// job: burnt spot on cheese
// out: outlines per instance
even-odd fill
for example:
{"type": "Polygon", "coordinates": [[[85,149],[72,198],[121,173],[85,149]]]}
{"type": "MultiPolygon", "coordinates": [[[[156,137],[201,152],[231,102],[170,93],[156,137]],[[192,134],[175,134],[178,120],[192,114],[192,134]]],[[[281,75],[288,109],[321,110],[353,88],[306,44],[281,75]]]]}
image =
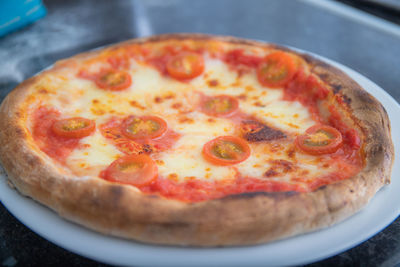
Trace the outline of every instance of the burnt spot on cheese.
{"type": "Polygon", "coordinates": [[[180,109],[183,105],[180,103],[175,103],[171,105],[171,108],[178,109],[180,109]]]}
{"type": "Polygon", "coordinates": [[[183,116],[179,118],[179,122],[182,123],[187,123],[191,124],[194,123],[194,120],[191,118],[184,116],[183,116]]]}
{"type": "Polygon", "coordinates": [[[171,93],[167,94],[164,98],[165,99],[173,99],[177,96],[173,93],[171,93]]]}
{"type": "Polygon", "coordinates": [[[287,154],[288,158],[293,159],[295,158],[295,154],[296,152],[294,148],[295,147],[293,147],[289,148],[286,152],[286,156],[287,154]]]}
{"type": "Polygon", "coordinates": [[[177,180],[178,179],[178,175],[176,173],[172,173],[168,175],[168,178],[173,180],[177,180]]]}
{"type": "Polygon", "coordinates": [[[129,104],[133,107],[135,107],[142,110],[143,110],[147,109],[144,107],[136,101],[134,100],[130,101],[129,104]]]}
{"type": "Polygon", "coordinates": [[[300,172],[301,173],[299,174],[304,176],[309,174],[311,172],[308,170],[303,170],[300,172]]]}
{"type": "Polygon", "coordinates": [[[283,146],[279,143],[271,143],[271,145],[269,147],[269,153],[273,153],[277,155],[279,152],[283,150],[283,146]]]}
{"type": "Polygon", "coordinates": [[[162,165],[160,166],[165,165],[165,162],[162,160],[155,160],[155,161],[157,165],[162,165]]]}
{"type": "Polygon", "coordinates": [[[142,146],[142,150],[138,153],[140,154],[144,154],[142,153],[149,154],[153,152],[153,150],[152,146],[148,144],[145,144],[142,146]]]}
{"type": "Polygon", "coordinates": [[[163,99],[161,97],[157,96],[154,98],[154,102],[157,103],[162,103],[163,101],[163,99]]]}
{"type": "Polygon", "coordinates": [[[282,171],[288,172],[294,170],[296,168],[294,164],[292,162],[281,159],[277,160],[272,160],[271,163],[276,165],[282,168],[284,170],[282,171]]]}
{"type": "Polygon", "coordinates": [[[277,159],[279,160],[273,160],[269,161],[271,165],[271,166],[264,174],[264,176],[268,178],[277,176],[281,176],[287,173],[289,173],[297,170],[298,168],[294,163],[281,159],[277,159]]]}
{"type": "Polygon", "coordinates": [[[272,168],[271,168],[265,172],[264,175],[264,176],[268,178],[271,177],[277,176],[279,173],[275,170],[272,168]]]}
{"type": "Polygon", "coordinates": [[[286,136],[282,131],[275,129],[257,121],[253,120],[250,120],[246,121],[242,121],[242,126],[243,136],[247,141],[252,142],[269,141],[284,138],[286,138],[286,136]]]}
{"type": "Polygon", "coordinates": [[[257,101],[252,104],[255,106],[260,107],[264,107],[267,105],[265,105],[259,101],[257,101]]]}
{"type": "Polygon", "coordinates": [[[236,97],[241,100],[246,100],[247,99],[247,95],[243,94],[240,94],[240,95],[236,97]]]}
{"type": "Polygon", "coordinates": [[[38,92],[38,93],[43,94],[47,94],[50,92],[44,88],[41,88],[38,92]]]}
{"type": "Polygon", "coordinates": [[[212,80],[210,80],[207,82],[209,87],[215,87],[219,85],[219,84],[218,80],[214,79],[212,80]]]}

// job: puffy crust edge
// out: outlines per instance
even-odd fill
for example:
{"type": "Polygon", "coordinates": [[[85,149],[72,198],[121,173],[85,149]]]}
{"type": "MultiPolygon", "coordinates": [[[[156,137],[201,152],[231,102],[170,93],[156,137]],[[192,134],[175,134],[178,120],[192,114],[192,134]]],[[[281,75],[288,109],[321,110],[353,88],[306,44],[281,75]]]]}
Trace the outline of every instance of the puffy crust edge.
{"type": "MultiPolygon", "coordinates": [[[[187,203],[167,199],[154,195],[144,195],[133,187],[110,183],[95,177],[75,177],[56,165],[46,155],[32,148],[23,121],[24,115],[19,110],[30,88],[38,77],[31,78],[21,84],[8,95],[0,107],[0,160],[8,174],[10,180],[21,193],[32,198],[49,207],[67,219],[104,233],[145,242],[161,244],[203,246],[222,246],[256,244],[284,238],[326,227],[343,220],[361,209],[385,183],[389,183],[394,154],[390,133],[390,123],[385,110],[379,102],[360,87],[344,73],[325,63],[309,56],[297,53],[312,66],[312,71],[328,84],[335,93],[351,100],[346,102],[347,108],[364,135],[365,168],[354,177],[331,184],[309,193],[267,193],[263,192],[234,195],[220,199],[194,203],[187,203]]],[[[273,48],[277,46],[256,41],[252,41],[236,38],[197,34],[168,34],[128,41],[117,45],[122,46],[133,43],[156,42],[175,39],[218,40],[233,43],[273,48]]],[[[74,60],[85,58],[98,51],[94,51],[74,56],[74,60]]],[[[56,64],[55,67],[69,62],[66,60],[56,64]]]]}

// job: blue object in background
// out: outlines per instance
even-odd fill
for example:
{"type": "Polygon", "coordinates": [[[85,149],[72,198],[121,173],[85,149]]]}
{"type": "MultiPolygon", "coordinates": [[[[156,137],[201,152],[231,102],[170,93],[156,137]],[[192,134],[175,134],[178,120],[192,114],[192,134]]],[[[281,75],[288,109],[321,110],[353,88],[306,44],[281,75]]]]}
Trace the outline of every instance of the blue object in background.
{"type": "Polygon", "coordinates": [[[1,37],[10,32],[18,29],[37,20],[45,15],[47,11],[41,1],[42,0],[0,0],[0,37],[1,37]]]}

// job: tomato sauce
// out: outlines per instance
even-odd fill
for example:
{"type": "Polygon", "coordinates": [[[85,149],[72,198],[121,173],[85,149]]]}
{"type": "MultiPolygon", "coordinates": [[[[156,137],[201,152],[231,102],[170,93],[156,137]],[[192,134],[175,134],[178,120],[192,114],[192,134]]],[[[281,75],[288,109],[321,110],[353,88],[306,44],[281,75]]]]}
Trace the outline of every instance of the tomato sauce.
{"type": "Polygon", "coordinates": [[[159,177],[151,184],[140,188],[142,192],[149,193],[157,193],[167,198],[177,199],[182,201],[191,202],[195,202],[213,199],[216,199],[231,195],[254,192],[286,192],[293,191],[304,192],[307,190],[304,187],[298,184],[291,184],[270,180],[262,180],[254,178],[243,177],[239,177],[233,180],[217,181],[213,182],[196,180],[194,179],[179,183],[172,180],[161,177],[159,177]]]}
{"type": "Polygon", "coordinates": [[[332,106],[329,106],[330,115],[328,119],[329,123],[340,131],[343,137],[344,143],[348,144],[352,149],[359,149],[361,145],[361,141],[358,134],[356,130],[350,128],[342,121],[341,114],[336,110],[335,106],[331,105],[332,106]]]}
{"type": "Polygon", "coordinates": [[[65,163],[65,160],[71,152],[73,150],[79,146],[79,138],[72,138],[60,137],[53,133],[52,128],[53,123],[60,118],[60,112],[54,109],[50,109],[45,107],[40,107],[34,112],[33,117],[33,137],[39,148],[49,156],[61,163],[65,163]]]}
{"type": "Polygon", "coordinates": [[[262,57],[260,57],[252,55],[246,55],[243,49],[236,49],[226,53],[223,58],[224,61],[228,64],[232,66],[234,66],[243,65],[251,68],[255,68],[261,63],[262,59],[262,57]]]}
{"type": "Polygon", "coordinates": [[[168,76],[167,65],[168,61],[172,59],[172,58],[180,53],[184,52],[188,52],[201,54],[204,51],[201,49],[191,49],[190,47],[186,46],[179,47],[173,46],[166,46],[163,50],[159,55],[147,55],[145,58],[145,62],[146,62],[157,69],[162,75],[167,76],[168,76]]]}
{"type": "Polygon", "coordinates": [[[307,107],[313,119],[317,121],[322,122],[319,114],[318,105],[318,101],[324,99],[328,96],[329,92],[326,88],[319,83],[315,77],[311,75],[307,76],[301,68],[295,75],[293,79],[285,86],[283,99],[289,101],[298,101],[306,107],[307,107]]]}

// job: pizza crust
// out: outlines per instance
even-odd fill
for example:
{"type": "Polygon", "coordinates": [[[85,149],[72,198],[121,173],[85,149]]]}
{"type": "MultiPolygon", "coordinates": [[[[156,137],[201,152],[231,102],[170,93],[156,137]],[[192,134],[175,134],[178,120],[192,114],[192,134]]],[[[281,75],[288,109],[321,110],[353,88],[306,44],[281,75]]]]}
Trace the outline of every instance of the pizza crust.
{"type": "MultiPolygon", "coordinates": [[[[159,196],[142,194],[139,190],[131,186],[116,184],[94,177],[76,177],[36,148],[24,124],[27,115],[20,112],[20,108],[23,104],[30,89],[35,83],[38,76],[29,79],[21,84],[8,95],[0,107],[0,159],[11,181],[20,193],[32,198],[49,207],[67,219],[103,233],[150,243],[176,245],[207,246],[224,246],[258,244],[305,233],[329,226],[343,220],[363,208],[380,188],[389,182],[394,156],[393,146],[390,134],[390,123],[386,112],[382,105],[345,74],[339,70],[310,56],[297,53],[312,66],[312,71],[331,87],[338,96],[344,97],[347,110],[363,134],[363,149],[365,157],[365,166],[361,172],[354,177],[331,184],[309,193],[268,193],[262,192],[233,195],[224,198],[194,203],[187,203],[164,198],[159,196]]],[[[221,37],[197,34],[169,34],[146,38],[142,38],[119,44],[116,47],[132,43],[156,42],[175,39],[194,39],[198,40],[215,39],[240,44],[274,47],[269,44],[230,37],[221,37]]],[[[67,60],[56,63],[55,68],[71,64],[98,52],[94,51],[79,55],[67,60]]],[[[51,69],[44,73],[52,73],[51,69]]]]}

